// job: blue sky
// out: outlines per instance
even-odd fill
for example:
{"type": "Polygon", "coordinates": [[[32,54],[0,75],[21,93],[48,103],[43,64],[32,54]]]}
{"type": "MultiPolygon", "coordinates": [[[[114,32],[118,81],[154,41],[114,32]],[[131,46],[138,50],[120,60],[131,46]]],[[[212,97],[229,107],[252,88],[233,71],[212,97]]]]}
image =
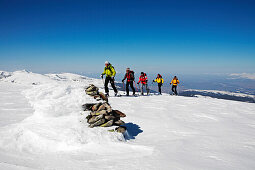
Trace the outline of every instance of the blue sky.
{"type": "Polygon", "coordinates": [[[231,0],[227,1],[209,0],[177,0],[173,1],[169,0],[164,1],[160,0],[155,1],[147,0],[94,0],[87,1],[63,0],[59,1],[49,0],[0,0],[0,70],[6,70],[10,71],[24,69],[36,72],[101,72],[104,66],[104,61],[108,59],[120,73],[128,66],[135,70],[150,72],[157,72],[192,73],[196,74],[205,73],[228,73],[255,72],[255,2],[251,0],[231,0]]]}

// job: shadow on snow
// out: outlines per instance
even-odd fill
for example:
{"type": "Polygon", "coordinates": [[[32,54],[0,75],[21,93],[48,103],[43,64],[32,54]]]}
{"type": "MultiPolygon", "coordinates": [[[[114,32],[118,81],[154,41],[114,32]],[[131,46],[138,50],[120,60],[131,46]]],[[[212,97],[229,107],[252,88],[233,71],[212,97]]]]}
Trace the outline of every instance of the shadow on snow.
{"type": "Polygon", "coordinates": [[[139,128],[141,127],[136,124],[132,123],[126,123],[125,126],[127,129],[127,130],[124,135],[124,136],[126,140],[135,139],[135,137],[139,134],[143,132],[144,131],[139,128]]]}
{"type": "MultiPolygon", "coordinates": [[[[116,88],[120,91],[126,91],[126,85],[125,82],[123,86],[123,83],[115,82],[116,88]]],[[[134,83],[134,87],[137,92],[141,92],[141,90],[140,87],[141,89],[140,85],[134,83]]],[[[158,92],[149,88],[150,89],[150,93],[156,93],[158,92]]],[[[129,90],[132,91],[131,87],[129,87],[129,90]]],[[[145,88],[144,91],[146,91],[145,88]]]]}

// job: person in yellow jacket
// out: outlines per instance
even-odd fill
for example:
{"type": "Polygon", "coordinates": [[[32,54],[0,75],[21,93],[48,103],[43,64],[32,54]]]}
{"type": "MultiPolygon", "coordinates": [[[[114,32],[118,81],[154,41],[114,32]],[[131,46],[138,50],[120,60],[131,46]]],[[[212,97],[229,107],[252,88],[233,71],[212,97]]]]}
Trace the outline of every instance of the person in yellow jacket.
{"type": "Polygon", "coordinates": [[[179,83],[179,81],[177,77],[175,75],[170,84],[171,85],[172,83],[172,92],[176,95],[178,95],[177,90],[177,86],[179,83]]]}
{"type": "Polygon", "coordinates": [[[106,60],[105,65],[104,71],[101,75],[102,80],[103,79],[103,75],[106,75],[104,86],[105,86],[105,92],[108,97],[109,95],[108,83],[110,82],[113,89],[115,93],[115,97],[117,94],[117,90],[114,83],[114,79],[116,72],[113,66],[107,61],[106,60]]]}
{"type": "Polygon", "coordinates": [[[161,95],[161,86],[163,85],[164,81],[164,80],[160,74],[158,74],[156,79],[154,80],[153,81],[153,82],[157,82],[158,84],[158,90],[161,95]]]}

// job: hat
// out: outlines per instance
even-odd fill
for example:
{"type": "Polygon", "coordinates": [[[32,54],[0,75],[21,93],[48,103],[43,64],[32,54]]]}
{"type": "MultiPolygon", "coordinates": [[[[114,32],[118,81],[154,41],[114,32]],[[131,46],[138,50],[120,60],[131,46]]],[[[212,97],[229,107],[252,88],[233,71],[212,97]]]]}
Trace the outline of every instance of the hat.
{"type": "Polygon", "coordinates": [[[109,62],[107,61],[105,61],[105,64],[109,64],[109,62]]]}
{"type": "Polygon", "coordinates": [[[144,72],[141,72],[141,74],[144,74],[144,72]]]}
{"type": "Polygon", "coordinates": [[[126,70],[130,70],[130,68],[126,68],[126,70]]]}

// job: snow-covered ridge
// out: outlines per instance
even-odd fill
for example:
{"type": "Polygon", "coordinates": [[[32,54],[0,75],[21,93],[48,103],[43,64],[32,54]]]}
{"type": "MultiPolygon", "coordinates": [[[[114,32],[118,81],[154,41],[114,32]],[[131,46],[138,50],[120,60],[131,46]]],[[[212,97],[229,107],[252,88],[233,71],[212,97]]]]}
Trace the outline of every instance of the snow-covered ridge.
{"type": "Polygon", "coordinates": [[[188,90],[184,90],[180,92],[181,97],[182,96],[193,97],[209,97],[214,98],[227,100],[231,100],[243,102],[255,103],[255,95],[246,94],[242,93],[236,93],[224,91],[212,90],[200,90],[190,89],[188,90]]]}
{"type": "Polygon", "coordinates": [[[255,100],[255,95],[251,95],[242,93],[237,93],[224,91],[214,90],[203,90],[191,89],[182,90],[185,92],[186,90],[186,92],[189,91],[199,92],[210,93],[225,95],[228,95],[240,97],[247,97],[254,98],[255,100]]]}
{"type": "Polygon", "coordinates": [[[0,71],[0,79],[5,78],[6,78],[12,75],[12,73],[4,71],[0,71]]]}
{"type": "MultiPolygon", "coordinates": [[[[16,71],[9,74],[3,71],[3,75],[10,75],[1,79],[0,82],[5,83],[24,85],[29,88],[21,93],[28,99],[28,100],[34,110],[32,115],[16,125],[4,128],[0,130],[0,133],[2,137],[0,141],[0,149],[17,150],[21,152],[25,152],[34,153],[43,152],[47,153],[51,152],[68,151],[76,151],[93,152],[93,150],[89,149],[92,146],[99,148],[103,148],[103,145],[111,145],[114,143],[119,147],[125,147],[125,144],[118,143],[121,141],[125,141],[122,134],[108,132],[107,128],[97,129],[90,129],[85,121],[86,113],[82,109],[82,104],[91,102],[95,102],[94,99],[86,95],[83,88],[92,83],[99,87],[103,91],[103,84],[101,80],[70,73],[52,74],[45,74],[45,75],[24,71],[16,71]]],[[[100,150],[96,153],[104,154],[100,150]]],[[[104,148],[109,148],[108,146],[104,146],[104,148]]]]}
{"type": "Polygon", "coordinates": [[[231,79],[237,79],[241,78],[246,79],[255,80],[255,73],[234,73],[229,75],[233,78],[231,79]]]}
{"type": "Polygon", "coordinates": [[[51,74],[41,74],[29,72],[25,70],[21,70],[21,71],[10,72],[0,71],[0,81],[17,83],[27,85],[35,85],[48,83],[52,83],[58,81],[81,81],[79,82],[93,81],[94,79],[83,76],[76,74],[69,73],[51,74]]]}

